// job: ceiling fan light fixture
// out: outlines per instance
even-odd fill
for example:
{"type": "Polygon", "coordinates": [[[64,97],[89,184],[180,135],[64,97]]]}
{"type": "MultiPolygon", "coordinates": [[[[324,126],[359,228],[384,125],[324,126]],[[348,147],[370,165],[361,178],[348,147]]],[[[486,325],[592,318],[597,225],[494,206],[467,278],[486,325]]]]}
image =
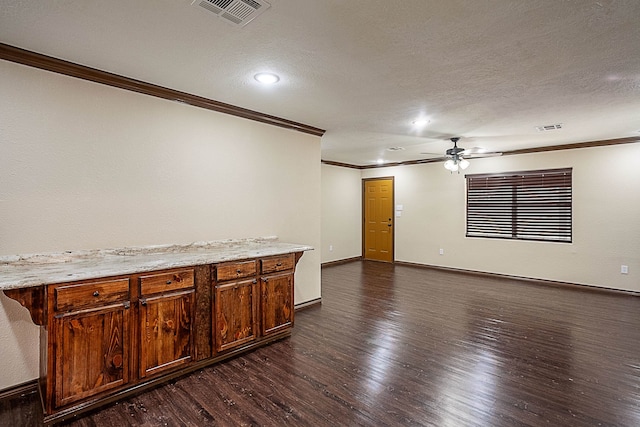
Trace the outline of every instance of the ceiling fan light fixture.
{"type": "Polygon", "coordinates": [[[450,159],[444,163],[445,170],[446,169],[452,172],[458,170],[458,165],[454,160],[450,159]]]}
{"type": "Polygon", "coordinates": [[[459,165],[460,169],[465,170],[470,164],[470,162],[463,158],[459,161],[459,165]]]}

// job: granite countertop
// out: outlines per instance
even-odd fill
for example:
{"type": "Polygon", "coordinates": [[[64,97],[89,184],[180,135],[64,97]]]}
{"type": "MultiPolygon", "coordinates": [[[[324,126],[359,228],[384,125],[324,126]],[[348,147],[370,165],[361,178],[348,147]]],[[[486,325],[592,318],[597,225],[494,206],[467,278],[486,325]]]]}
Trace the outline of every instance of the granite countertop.
{"type": "Polygon", "coordinates": [[[211,241],[205,242],[196,242],[184,245],[165,245],[81,251],[71,251],[54,253],[0,256],[0,290],[16,289],[51,284],[129,274],[180,267],[200,265],[313,250],[312,246],[280,242],[275,236],[265,238],[211,241]]]}

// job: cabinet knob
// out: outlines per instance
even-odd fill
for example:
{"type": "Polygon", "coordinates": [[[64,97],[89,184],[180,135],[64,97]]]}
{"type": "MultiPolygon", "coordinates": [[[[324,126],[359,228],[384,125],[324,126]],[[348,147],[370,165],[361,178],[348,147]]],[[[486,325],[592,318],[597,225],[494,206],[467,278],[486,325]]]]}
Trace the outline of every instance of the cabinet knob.
{"type": "Polygon", "coordinates": [[[143,300],[140,301],[141,305],[145,306],[147,305],[147,301],[143,299],[143,300]]]}
{"type": "Polygon", "coordinates": [[[265,283],[268,282],[269,279],[268,278],[264,278],[263,280],[265,283]]]}
{"type": "Polygon", "coordinates": [[[99,291],[94,291],[93,294],[94,298],[95,297],[101,296],[100,295],[99,291]]]}
{"type": "Polygon", "coordinates": [[[241,274],[242,272],[242,270],[241,269],[237,269],[237,274],[241,274]]]}
{"type": "Polygon", "coordinates": [[[276,266],[280,267],[281,265],[282,267],[282,263],[277,263],[276,266]]]}
{"type": "Polygon", "coordinates": [[[258,283],[257,282],[257,280],[255,279],[251,282],[254,284],[258,283]]]}
{"type": "Polygon", "coordinates": [[[172,284],[172,281],[171,280],[167,280],[166,283],[168,285],[172,284]]]}
{"type": "Polygon", "coordinates": [[[125,309],[129,309],[130,307],[130,303],[131,302],[127,301],[123,303],[125,309]]]}

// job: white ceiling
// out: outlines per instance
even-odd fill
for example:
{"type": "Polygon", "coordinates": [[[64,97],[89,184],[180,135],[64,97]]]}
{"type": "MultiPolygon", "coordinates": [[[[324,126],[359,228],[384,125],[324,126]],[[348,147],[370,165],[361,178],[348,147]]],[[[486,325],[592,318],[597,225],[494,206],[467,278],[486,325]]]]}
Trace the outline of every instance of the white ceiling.
{"type": "Polygon", "coordinates": [[[616,138],[640,137],[640,0],[581,0],[270,0],[271,8],[244,27],[233,26],[188,0],[1,0],[0,5],[0,42],[327,130],[322,140],[322,159],[358,165],[373,165],[379,157],[390,162],[405,161],[438,156],[451,145],[445,139],[460,135],[462,147],[480,146],[490,150],[508,150],[616,138]],[[252,77],[259,71],[275,71],[281,79],[277,85],[262,88],[252,77]],[[562,123],[562,131],[537,132],[535,126],[562,123]],[[431,123],[419,130],[411,122],[424,115],[431,123]],[[386,148],[398,146],[406,149],[392,152],[386,148]]]}

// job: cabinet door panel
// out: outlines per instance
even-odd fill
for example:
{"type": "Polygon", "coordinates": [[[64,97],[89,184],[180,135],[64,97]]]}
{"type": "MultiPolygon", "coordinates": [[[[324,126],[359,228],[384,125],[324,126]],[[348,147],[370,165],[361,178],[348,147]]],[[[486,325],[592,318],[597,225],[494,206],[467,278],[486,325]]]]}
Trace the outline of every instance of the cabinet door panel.
{"type": "Polygon", "coordinates": [[[168,294],[140,300],[140,376],[144,377],[188,363],[191,359],[193,354],[193,341],[192,337],[194,296],[194,290],[184,292],[168,294]]]}
{"type": "Polygon", "coordinates": [[[60,315],[54,317],[54,327],[56,339],[55,364],[56,373],[55,407],[60,407],[76,401],[126,384],[129,378],[128,359],[129,338],[128,340],[129,314],[128,304],[119,304],[98,309],[60,315]]]}
{"type": "Polygon", "coordinates": [[[267,335],[293,326],[294,316],[293,303],[293,273],[286,273],[284,274],[274,275],[263,277],[261,281],[262,311],[262,335],[267,335]]]}
{"type": "Polygon", "coordinates": [[[256,296],[257,280],[248,280],[215,286],[215,337],[216,349],[218,352],[239,346],[256,338],[256,319],[257,301],[256,296]]]}

